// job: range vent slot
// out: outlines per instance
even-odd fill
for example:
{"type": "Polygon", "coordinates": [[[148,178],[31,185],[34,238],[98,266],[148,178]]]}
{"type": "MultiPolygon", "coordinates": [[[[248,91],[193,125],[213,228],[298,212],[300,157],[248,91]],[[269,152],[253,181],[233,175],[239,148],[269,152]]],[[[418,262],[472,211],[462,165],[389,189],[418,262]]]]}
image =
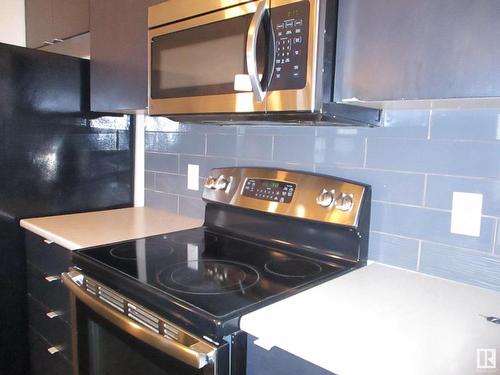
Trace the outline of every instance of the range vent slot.
{"type": "Polygon", "coordinates": [[[155,332],[155,333],[159,333],[159,327],[160,321],[157,317],[145,310],[130,303],[128,303],[128,316],[139,323],[155,332]]]}
{"type": "Polygon", "coordinates": [[[163,326],[164,330],[163,335],[167,338],[172,339],[178,341],[179,339],[179,330],[173,326],[168,323],[164,322],[163,321],[163,326]]]}
{"type": "Polygon", "coordinates": [[[111,306],[123,313],[124,311],[124,304],[125,300],[119,295],[106,288],[99,286],[99,298],[111,306]]]}
{"type": "Polygon", "coordinates": [[[91,281],[88,279],[86,279],[85,282],[86,287],[86,291],[96,296],[97,296],[98,290],[97,284],[95,282],[91,281]]]}

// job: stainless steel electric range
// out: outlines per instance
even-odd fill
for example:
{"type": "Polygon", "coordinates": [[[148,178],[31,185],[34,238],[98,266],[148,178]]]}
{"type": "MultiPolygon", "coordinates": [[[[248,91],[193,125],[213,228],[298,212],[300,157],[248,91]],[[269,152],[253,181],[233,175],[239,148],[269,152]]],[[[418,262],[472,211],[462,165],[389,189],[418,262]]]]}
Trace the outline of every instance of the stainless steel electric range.
{"type": "Polygon", "coordinates": [[[205,180],[203,199],[207,202],[203,227],[115,244],[76,251],[73,258],[75,267],[63,275],[64,284],[70,289],[72,296],[74,370],[81,375],[123,375],[145,373],[152,375],[196,374],[237,375],[246,373],[246,335],[239,330],[239,318],[245,314],[365,265],[367,255],[371,192],[367,185],[333,177],[283,170],[260,168],[222,168],[213,170],[205,180]]]}

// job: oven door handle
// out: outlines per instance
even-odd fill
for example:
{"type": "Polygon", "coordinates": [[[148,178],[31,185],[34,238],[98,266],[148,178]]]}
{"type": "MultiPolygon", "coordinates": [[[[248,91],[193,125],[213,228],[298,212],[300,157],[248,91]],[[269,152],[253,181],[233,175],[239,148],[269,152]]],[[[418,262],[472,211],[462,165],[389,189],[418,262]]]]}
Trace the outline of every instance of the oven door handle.
{"type": "Polygon", "coordinates": [[[255,12],[248,29],[246,48],[246,60],[248,73],[251,85],[256,101],[261,102],[265,99],[266,93],[263,89],[259,78],[257,62],[257,43],[259,30],[266,12],[269,7],[268,0],[261,0],[258,4],[255,12]]]}
{"type": "Polygon", "coordinates": [[[81,285],[84,278],[82,274],[73,270],[67,273],[62,273],[61,277],[64,284],[74,296],[100,316],[137,339],[176,359],[181,361],[194,368],[200,369],[213,362],[216,348],[211,346],[205,342],[198,340],[191,340],[188,346],[148,329],[137,322],[129,318],[121,312],[102,302],[96,297],[86,292],[81,285]]]}

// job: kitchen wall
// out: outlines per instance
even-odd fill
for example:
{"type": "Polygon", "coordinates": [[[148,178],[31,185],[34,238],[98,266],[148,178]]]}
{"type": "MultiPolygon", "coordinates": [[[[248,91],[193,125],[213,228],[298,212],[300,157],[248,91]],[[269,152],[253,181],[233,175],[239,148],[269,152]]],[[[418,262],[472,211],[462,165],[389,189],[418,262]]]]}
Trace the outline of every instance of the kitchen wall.
{"type": "Polygon", "coordinates": [[[146,205],[201,218],[204,207],[198,191],[187,190],[187,164],[199,164],[201,177],[212,167],[229,166],[268,166],[310,171],[349,178],[372,184],[373,196],[369,258],[380,262],[500,291],[500,109],[482,109],[478,110],[386,111],[384,117],[384,128],[355,128],[268,126],[260,127],[240,125],[230,126],[178,124],[163,118],[147,118],[145,139],[146,155],[145,190],[146,205]],[[475,237],[450,233],[452,192],[483,193],[483,208],[480,235],[475,237]]]}
{"type": "Polygon", "coordinates": [[[0,23],[0,42],[10,44],[21,46],[26,46],[25,27],[25,0],[1,0],[0,23]]]}

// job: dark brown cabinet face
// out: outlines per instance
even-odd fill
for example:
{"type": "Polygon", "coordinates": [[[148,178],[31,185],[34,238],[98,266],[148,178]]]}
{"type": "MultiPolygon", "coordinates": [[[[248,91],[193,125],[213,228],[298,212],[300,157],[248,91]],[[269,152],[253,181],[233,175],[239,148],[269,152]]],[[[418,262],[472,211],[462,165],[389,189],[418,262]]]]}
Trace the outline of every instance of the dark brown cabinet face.
{"type": "Polygon", "coordinates": [[[353,98],[369,101],[494,97],[500,97],[500,51],[499,47],[500,29],[498,21],[500,16],[500,1],[483,1],[480,6],[468,0],[367,0],[349,0],[339,2],[339,37],[337,42],[336,91],[338,100],[353,98]]]}
{"type": "Polygon", "coordinates": [[[132,112],[136,110],[145,110],[147,106],[147,84],[148,80],[147,71],[147,36],[148,28],[147,21],[148,7],[162,2],[165,0],[91,0],[91,94],[91,110],[105,112],[109,111],[132,112]]]}
{"type": "Polygon", "coordinates": [[[89,0],[52,0],[53,27],[53,31],[57,38],[64,39],[90,31],[89,18],[89,0]]]}
{"type": "Polygon", "coordinates": [[[52,42],[52,11],[51,0],[25,0],[26,24],[26,39],[27,47],[32,48],[37,48],[46,45],[46,42],[52,42]]]}
{"type": "Polygon", "coordinates": [[[26,39],[27,47],[32,48],[37,48],[84,33],[89,31],[89,0],[25,0],[26,12],[26,39]]]}

